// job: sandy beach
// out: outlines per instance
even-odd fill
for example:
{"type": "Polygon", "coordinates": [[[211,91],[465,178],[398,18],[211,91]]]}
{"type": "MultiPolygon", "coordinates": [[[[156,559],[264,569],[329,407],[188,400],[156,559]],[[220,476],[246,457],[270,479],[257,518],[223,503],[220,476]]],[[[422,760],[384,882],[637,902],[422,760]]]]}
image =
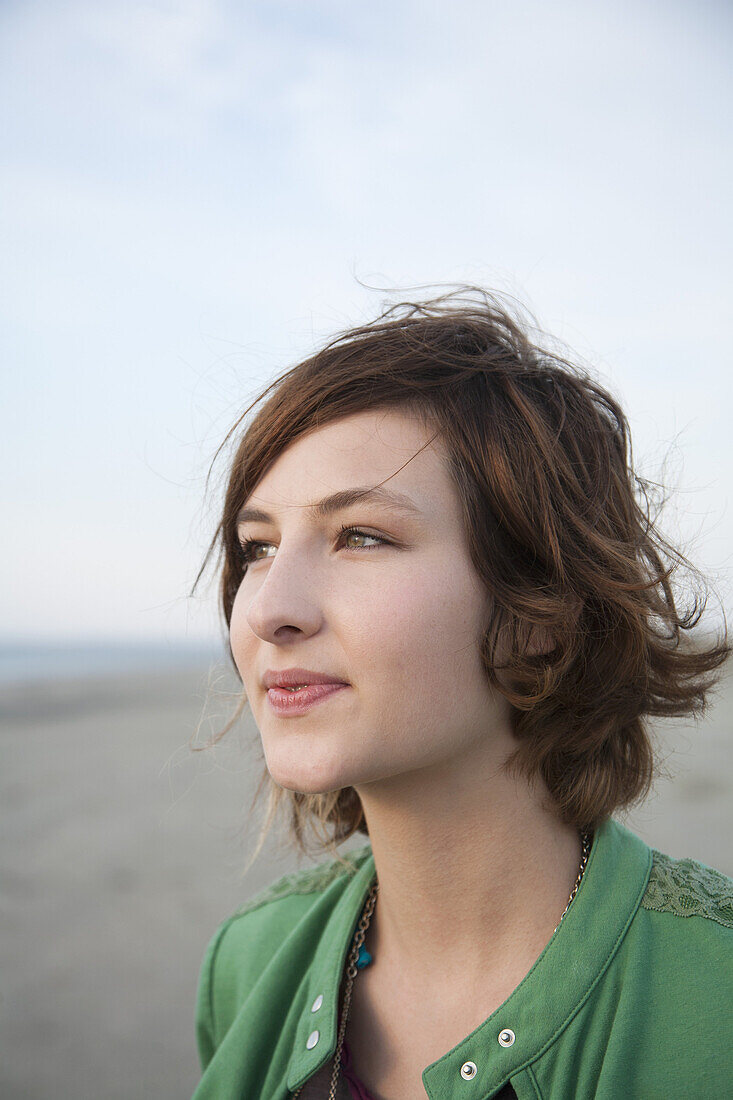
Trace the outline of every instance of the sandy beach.
{"type": "MultiPolygon", "coordinates": [[[[194,1000],[202,954],[217,925],[253,893],[278,876],[310,862],[279,851],[271,839],[246,879],[240,873],[255,845],[261,810],[244,833],[249,806],[262,766],[257,729],[247,718],[212,751],[191,752],[192,737],[200,745],[224,723],[232,708],[237,681],[220,668],[198,667],[0,687],[3,831],[0,951],[2,966],[0,1094],[7,1100],[187,1100],[200,1076],[194,1034],[194,1000]]],[[[728,676],[701,722],[659,721],[654,727],[670,777],[661,779],[646,805],[620,818],[654,846],[676,857],[690,856],[733,876],[733,683],[728,676]]]]}

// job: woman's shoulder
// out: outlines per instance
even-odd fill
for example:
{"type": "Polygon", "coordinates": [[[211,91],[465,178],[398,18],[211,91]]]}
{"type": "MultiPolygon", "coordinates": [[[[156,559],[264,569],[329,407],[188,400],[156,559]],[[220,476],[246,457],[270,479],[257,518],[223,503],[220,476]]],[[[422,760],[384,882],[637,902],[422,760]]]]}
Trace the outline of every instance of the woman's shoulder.
{"type": "Polygon", "coordinates": [[[733,991],[733,880],[721,871],[693,858],[676,858],[651,847],[651,864],[646,882],[639,887],[642,896],[602,982],[598,983],[589,1009],[603,1049],[621,1051],[633,1038],[635,1058],[625,1063],[621,1052],[617,1073],[630,1074],[633,1085],[617,1094],[645,1096],[722,1096],[733,1072],[733,1015],[727,1010],[733,991]]]}
{"type": "Polygon", "coordinates": [[[197,1028],[202,1061],[205,1065],[240,1008],[267,973],[285,968],[296,985],[299,980],[299,967],[306,969],[330,914],[337,905],[353,875],[371,854],[371,843],[341,856],[301,870],[282,875],[258,891],[218,926],[207,945],[201,965],[197,998],[197,1028]]]}
{"type": "MultiPolygon", "coordinates": [[[[652,865],[641,905],[646,910],[673,915],[679,918],[700,917],[728,930],[733,929],[733,880],[717,869],[691,858],[676,858],[652,848],[652,865]]],[[[697,921],[689,927],[697,927],[697,921]]]]}
{"type": "Polygon", "coordinates": [[[324,923],[354,874],[371,854],[371,843],[362,847],[310,867],[282,875],[256,892],[221,923],[208,943],[202,969],[213,971],[215,966],[226,971],[237,984],[250,985],[257,972],[286,941],[289,935],[308,918],[310,912],[316,905],[322,908],[322,922],[314,919],[310,931],[316,937],[319,923],[324,923]]]}
{"type": "Polygon", "coordinates": [[[666,1007],[664,1014],[657,1009],[657,1018],[666,1020],[665,1026],[673,1028],[674,1022],[696,1017],[707,1026],[721,1028],[719,1008],[721,998],[729,1000],[733,990],[733,880],[719,870],[692,858],[676,858],[652,848],[652,863],[644,892],[617,960],[624,970],[628,996],[666,1007]]]}

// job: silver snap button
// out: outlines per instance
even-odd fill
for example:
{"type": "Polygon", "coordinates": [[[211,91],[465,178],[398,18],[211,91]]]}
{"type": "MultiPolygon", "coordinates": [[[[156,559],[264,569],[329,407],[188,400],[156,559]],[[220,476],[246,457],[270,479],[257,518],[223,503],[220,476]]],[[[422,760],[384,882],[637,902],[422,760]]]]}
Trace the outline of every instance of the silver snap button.
{"type": "Polygon", "coordinates": [[[463,1064],[460,1071],[461,1075],[464,1079],[471,1079],[476,1075],[477,1071],[476,1064],[471,1061],[468,1061],[463,1064]]]}
{"type": "Polygon", "coordinates": [[[318,1030],[314,1030],[309,1036],[307,1040],[306,1045],[308,1049],[312,1049],[316,1045],[319,1040],[319,1036],[320,1034],[318,1030]]]}
{"type": "Polygon", "coordinates": [[[515,1041],[515,1033],[510,1029],[503,1029],[498,1036],[498,1043],[504,1047],[510,1047],[515,1041]]]}
{"type": "Polygon", "coordinates": [[[318,995],[314,1001],[311,1008],[311,1012],[315,1012],[319,1010],[323,1002],[323,995],[318,995]]]}

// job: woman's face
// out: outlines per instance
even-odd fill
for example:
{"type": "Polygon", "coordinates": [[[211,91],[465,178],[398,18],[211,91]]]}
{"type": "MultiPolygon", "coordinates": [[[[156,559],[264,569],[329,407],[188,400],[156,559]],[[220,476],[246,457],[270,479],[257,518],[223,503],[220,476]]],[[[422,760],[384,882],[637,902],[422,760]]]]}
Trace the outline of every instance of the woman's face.
{"type": "Polygon", "coordinates": [[[261,736],[267,767],[273,779],[283,787],[305,793],[321,793],[371,783],[460,761],[496,760],[510,749],[509,704],[487,685],[477,649],[488,610],[486,595],[469,559],[458,500],[439,440],[417,453],[433,433],[405,413],[382,410],[351,415],[302,437],[283,452],[249,497],[247,506],[268,513],[272,522],[250,520],[239,525],[239,537],[259,542],[234,601],[230,629],[232,651],[261,736]],[[266,670],[282,671],[295,666],[329,674],[349,684],[299,716],[282,717],[271,704],[261,678],[266,670]],[[357,502],[332,515],[316,518],[305,507],[337,491],[385,482],[384,489],[408,497],[415,511],[399,512],[376,500],[357,502]],[[339,535],[342,525],[357,527],[362,535],[339,535]]]}

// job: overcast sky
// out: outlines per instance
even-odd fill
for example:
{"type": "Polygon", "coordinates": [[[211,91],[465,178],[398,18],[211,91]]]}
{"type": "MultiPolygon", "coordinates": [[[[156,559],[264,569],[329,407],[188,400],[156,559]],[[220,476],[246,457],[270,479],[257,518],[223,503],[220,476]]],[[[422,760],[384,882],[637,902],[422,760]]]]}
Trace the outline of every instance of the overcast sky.
{"type": "Polygon", "coordinates": [[[373,316],[386,295],[359,286],[478,282],[514,295],[603,378],[628,411],[638,469],[653,476],[672,446],[666,474],[677,490],[665,532],[682,538],[693,562],[710,574],[728,613],[732,602],[731,426],[731,66],[733,9],[723,2],[561,2],[476,0],[260,3],[6,0],[0,7],[1,198],[4,492],[3,634],[27,636],[194,640],[217,632],[214,583],[186,598],[216,522],[217,497],[203,498],[207,466],[230,424],[266,382],[333,331],[373,316]]]}

